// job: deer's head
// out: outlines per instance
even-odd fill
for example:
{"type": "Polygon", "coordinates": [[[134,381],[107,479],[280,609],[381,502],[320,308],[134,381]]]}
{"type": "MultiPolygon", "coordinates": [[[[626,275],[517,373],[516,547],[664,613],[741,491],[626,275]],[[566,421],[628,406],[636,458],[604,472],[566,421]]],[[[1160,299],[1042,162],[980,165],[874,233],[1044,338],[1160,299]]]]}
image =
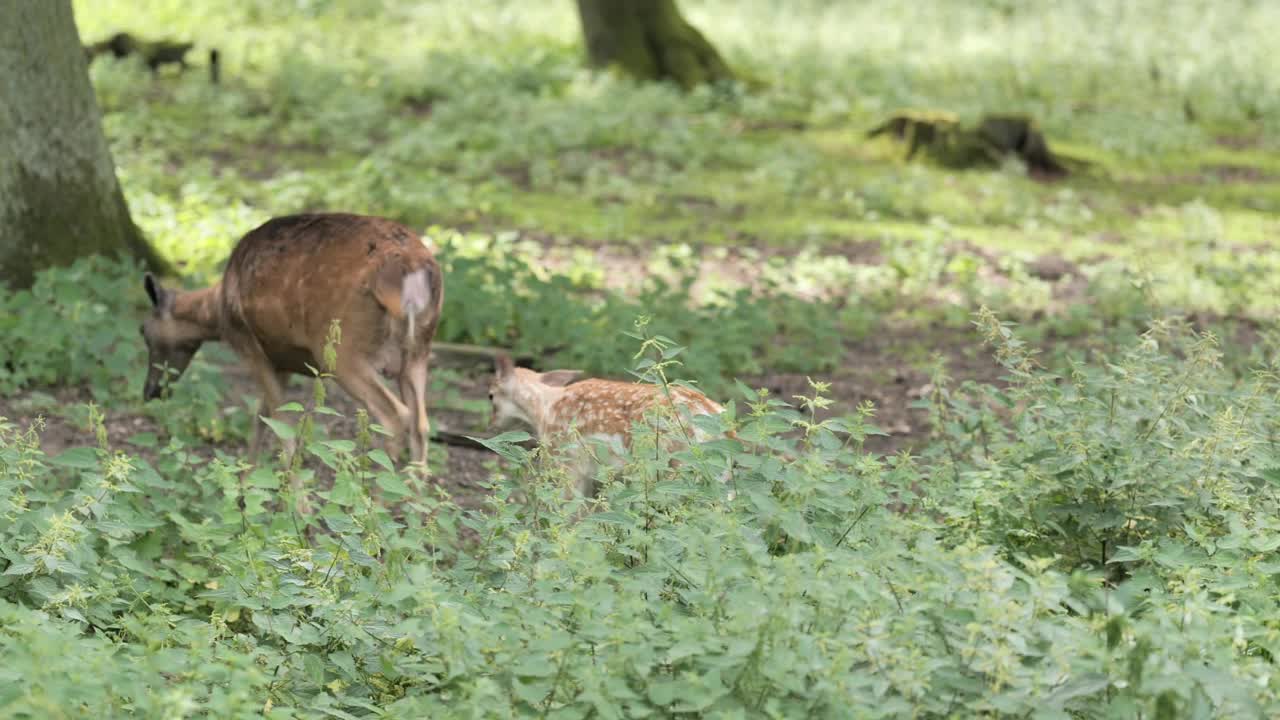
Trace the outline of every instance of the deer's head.
{"type": "Polygon", "coordinates": [[[583,373],[577,370],[556,370],[543,373],[538,373],[528,369],[516,367],[511,357],[501,353],[495,359],[495,374],[489,386],[489,396],[492,406],[491,429],[501,429],[517,423],[537,427],[536,419],[544,409],[542,405],[549,396],[543,391],[548,388],[560,388],[569,384],[583,373]]]}
{"type": "Polygon", "coordinates": [[[140,329],[149,353],[148,369],[144,390],[144,400],[150,400],[160,397],[167,383],[180,377],[186,369],[207,335],[207,330],[191,320],[178,317],[175,310],[178,293],[164,287],[148,272],[144,278],[144,286],[152,304],[151,310],[140,329]]]}

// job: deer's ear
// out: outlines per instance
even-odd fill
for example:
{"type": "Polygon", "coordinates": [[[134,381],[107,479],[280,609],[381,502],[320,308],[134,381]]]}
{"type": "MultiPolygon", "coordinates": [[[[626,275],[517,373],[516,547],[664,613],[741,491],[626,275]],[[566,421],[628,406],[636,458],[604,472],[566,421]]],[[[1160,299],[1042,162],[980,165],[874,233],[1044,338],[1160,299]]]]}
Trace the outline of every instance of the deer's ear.
{"type": "Polygon", "coordinates": [[[511,357],[505,353],[500,353],[494,357],[495,371],[496,376],[501,379],[510,375],[513,371],[515,366],[511,357]]]}
{"type": "Polygon", "coordinates": [[[144,276],[144,286],[153,305],[162,315],[170,315],[173,311],[176,299],[176,295],[174,291],[164,288],[160,283],[150,272],[144,276]]]}
{"type": "Polygon", "coordinates": [[[159,307],[163,296],[163,289],[151,273],[147,272],[144,276],[144,287],[151,301],[153,307],[159,307]]]}
{"type": "Polygon", "coordinates": [[[566,386],[581,376],[583,372],[579,370],[554,370],[540,375],[540,380],[544,385],[559,387],[566,386]]]}

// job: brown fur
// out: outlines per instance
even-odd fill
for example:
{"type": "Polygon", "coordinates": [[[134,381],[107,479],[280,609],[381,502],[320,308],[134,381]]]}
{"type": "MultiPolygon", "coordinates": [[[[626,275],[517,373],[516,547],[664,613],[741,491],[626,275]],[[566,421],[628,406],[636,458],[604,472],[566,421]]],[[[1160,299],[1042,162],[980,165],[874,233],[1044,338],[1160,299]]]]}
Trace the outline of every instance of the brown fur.
{"type": "MultiPolygon", "coordinates": [[[[570,370],[558,370],[542,373],[516,367],[506,355],[495,359],[496,373],[490,387],[494,424],[499,427],[516,420],[530,425],[539,441],[554,446],[570,443],[579,437],[613,438],[619,441],[623,447],[630,447],[632,426],[654,408],[669,407],[680,413],[682,431],[671,436],[666,448],[673,453],[686,444],[680,435],[699,443],[711,438],[687,420],[694,415],[715,415],[723,412],[723,407],[696,390],[677,386],[670,386],[670,399],[661,386],[599,379],[574,380],[580,373],[570,370]]],[[[575,474],[579,490],[585,495],[592,494],[593,463],[579,452],[575,474]]]]}
{"type": "MultiPolygon", "coordinates": [[[[429,432],[426,399],[429,354],[443,300],[443,278],[436,260],[414,232],[391,220],[348,214],[307,214],[274,218],[243,236],[230,255],[221,281],[210,288],[182,293],[160,288],[148,274],[145,284],[155,306],[143,329],[152,356],[145,394],[148,399],[159,395],[162,376],[156,366],[166,362],[180,374],[203,340],[225,340],[249,367],[264,391],[259,413],[269,417],[281,403],[284,384],[289,373],[310,375],[309,367],[323,369],[323,349],[332,319],[340,321],[341,335],[334,376],[347,392],[366,405],[375,419],[394,435],[387,448],[395,459],[408,432],[412,461],[425,463],[429,432]],[[399,376],[399,396],[380,382],[379,371],[399,376]],[[402,296],[413,296],[418,302],[402,302],[402,296]]],[[[256,422],[251,451],[256,455],[261,441],[262,425],[256,422]]]]}

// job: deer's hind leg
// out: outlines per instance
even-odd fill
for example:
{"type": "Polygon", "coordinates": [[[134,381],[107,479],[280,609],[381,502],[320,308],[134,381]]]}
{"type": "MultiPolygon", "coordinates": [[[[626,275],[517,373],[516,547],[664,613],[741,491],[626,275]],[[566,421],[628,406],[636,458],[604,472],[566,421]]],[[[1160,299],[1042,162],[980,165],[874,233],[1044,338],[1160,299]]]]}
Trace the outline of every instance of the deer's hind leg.
{"type": "Polygon", "coordinates": [[[426,467],[430,435],[430,426],[427,408],[427,392],[429,384],[429,366],[430,352],[428,347],[411,352],[405,351],[402,358],[399,380],[400,398],[411,414],[408,426],[411,463],[421,463],[426,467]]]}

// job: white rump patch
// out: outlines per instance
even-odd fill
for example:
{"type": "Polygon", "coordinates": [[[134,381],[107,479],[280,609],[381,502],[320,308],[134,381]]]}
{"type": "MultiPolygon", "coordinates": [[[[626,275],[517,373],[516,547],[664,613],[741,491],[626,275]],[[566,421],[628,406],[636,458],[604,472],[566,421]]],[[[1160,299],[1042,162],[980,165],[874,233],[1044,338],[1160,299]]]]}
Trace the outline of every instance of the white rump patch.
{"type": "Polygon", "coordinates": [[[420,269],[404,276],[401,289],[401,308],[407,319],[407,340],[409,345],[413,345],[415,340],[416,316],[427,308],[431,294],[431,287],[425,270],[420,269]]]}
{"type": "Polygon", "coordinates": [[[419,270],[405,275],[402,281],[401,296],[402,311],[407,315],[412,316],[421,312],[427,308],[430,299],[431,291],[430,282],[425,270],[419,270]]]}

